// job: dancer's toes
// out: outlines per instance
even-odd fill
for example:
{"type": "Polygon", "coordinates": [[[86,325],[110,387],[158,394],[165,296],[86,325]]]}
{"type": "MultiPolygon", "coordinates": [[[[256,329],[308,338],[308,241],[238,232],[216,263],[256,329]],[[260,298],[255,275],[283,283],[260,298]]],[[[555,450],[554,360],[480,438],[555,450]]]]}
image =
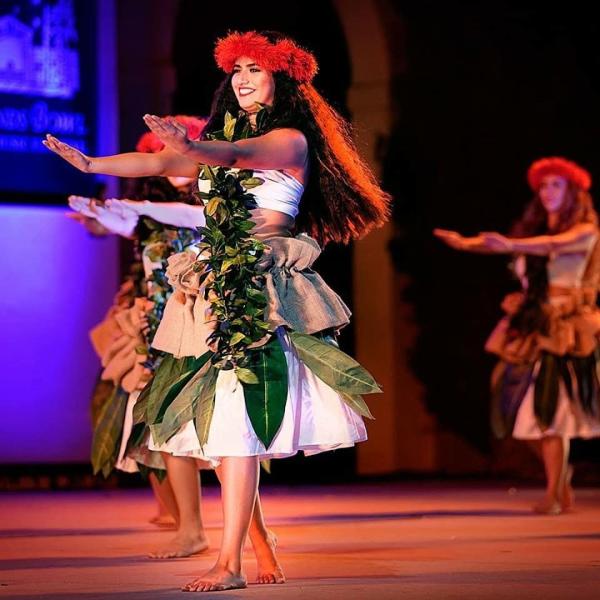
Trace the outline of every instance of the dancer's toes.
{"type": "Polygon", "coordinates": [[[205,552],[209,546],[206,536],[196,536],[192,537],[186,536],[176,536],[169,545],[164,548],[149,554],[148,557],[152,559],[170,559],[186,557],[205,552]]]}
{"type": "Polygon", "coordinates": [[[278,566],[269,571],[261,572],[257,575],[257,583],[266,585],[271,584],[281,584],[285,583],[286,579],[283,571],[280,566],[278,566]]]}
{"type": "Polygon", "coordinates": [[[256,582],[260,584],[274,584],[285,583],[285,576],[275,553],[277,542],[277,537],[272,531],[268,531],[266,536],[258,539],[254,540],[254,549],[257,560],[257,575],[256,582]]]}
{"type": "Polygon", "coordinates": [[[183,586],[181,591],[192,592],[198,592],[221,591],[244,588],[248,585],[245,576],[240,573],[233,573],[222,567],[215,567],[201,577],[183,586]]]}

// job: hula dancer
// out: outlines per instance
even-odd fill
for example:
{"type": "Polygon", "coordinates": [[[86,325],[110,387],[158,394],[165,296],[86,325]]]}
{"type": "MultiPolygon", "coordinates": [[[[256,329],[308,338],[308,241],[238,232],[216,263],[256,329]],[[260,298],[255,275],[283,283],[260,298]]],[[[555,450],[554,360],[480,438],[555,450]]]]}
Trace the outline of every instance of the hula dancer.
{"type": "Polygon", "coordinates": [[[180,454],[193,448],[218,467],[222,488],[224,527],[221,550],[214,568],[183,588],[188,591],[213,591],[246,587],[241,561],[244,539],[257,518],[259,460],[290,456],[301,450],[308,454],[350,446],[367,438],[362,417],[371,415],[361,395],[381,391],[375,381],[360,365],[337,348],[334,334],[349,322],[350,310],[311,268],[323,245],[331,241],[346,243],[382,224],[388,216],[389,199],[355,149],[348,124],[328,105],[311,84],[318,67],[314,57],[291,40],[273,32],[233,33],[216,43],[216,62],[227,75],[218,91],[202,142],[191,141],[184,128],[171,119],[145,115],[146,124],[165,144],[165,150],[155,155],[128,154],[98,158],[89,157],[48,135],[45,145],[82,171],[127,176],[157,174],[199,177],[199,194],[205,204],[206,226],[200,229],[203,239],[194,251],[170,257],[168,275],[175,290],[169,300],[153,346],[169,353],[140,397],[134,416],[146,429],[144,443],[180,462],[180,454]]]}
{"type": "Polygon", "coordinates": [[[545,498],[534,506],[534,512],[557,515],[573,506],[572,468],[568,464],[570,438],[600,436],[600,383],[598,376],[600,313],[596,305],[600,275],[600,253],[598,219],[590,194],[591,180],[589,173],[571,161],[557,156],[534,161],[528,172],[528,181],[535,195],[509,237],[496,233],[484,233],[467,239],[452,231],[437,230],[436,235],[455,249],[477,252],[516,254],[515,269],[521,281],[522,291],[508,295],[501,306],[507,314],[500,322],[487,341],[486,350],[498,355],[500,360],[492,376],[492,428],[499,437],[511,434],[514,438],[533,441],[544,463],[547,483],[545,498]]]}

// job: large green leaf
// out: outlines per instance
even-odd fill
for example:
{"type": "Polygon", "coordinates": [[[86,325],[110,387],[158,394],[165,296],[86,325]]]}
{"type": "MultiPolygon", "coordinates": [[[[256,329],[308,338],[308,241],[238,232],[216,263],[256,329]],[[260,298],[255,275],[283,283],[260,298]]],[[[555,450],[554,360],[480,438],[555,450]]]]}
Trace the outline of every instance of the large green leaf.
{"type": "MultiPolygon", "coordinates": [[[[174,399],[170,402],[168,407],[165,412],[161,423],[157,425],[152,429],[154,440],[157,444],[162,444],[172,437],[184,424],[194,419],[196,411],[196,406],[199,398],[204,392],[204,388],[210,385],[211,380],[216,379],[211,373],[216,370],[207,359],[202,366],[181,389],[179,385],[173,387],[169,394],[175,394],[174,399]]],[[[213,383],[213,396],[214,394],[214,381],[213,383]]]]}
{"type": "Polygon", "coordinates": [[[235,129],[237,119],[233,118],[233,116],[227,111],[224,118],[224,126],[223,133],[225,137],[228,141],[232,141],[235,129]]]}
{"type": "Polygon", "coordinates": [[[381,389],[370,373],[352,358],[334,346],[318,339],[314,336],[291,331],[290,337],[299,357],[313,373],[329,386],[338,392],[353,395],[380,393],[381,389]]]}
{"type": "Polygon", "coordinates": [[[246,409],[253,428],[257,436],[264,446],[268,449],[281,426],[286,406],[288,391],[288,383],[287,364],[283,350],[277,338],[273,337],[269,343],[260,348],[248,350],[248,361],[246,368],[256,376],[258,383],[242,383],[244,390],[246,409]]]}
{"type": "Polygon", "coordinates": [[[198,358],[188,357],[180,359],[176,359],[169,355],[163,360],[156,371],[146,403],[145,416],[143,420],[150,426],[161,422],[164,415],[170,404],[197,371],[210,357],[212,353],[208,352],[198,358]]]}
{"type": "Polygon", "coordinates": [[[146,418],[146,413],[153,383],[153,378],[147,382],[145,386],[140,393],[136,402],[133,409],[133,424],[141,424],[145,422],[146,418]]]}
{"type": "Polygon", "coordinates": [[[518,411],[533,379],[533,366],[508,363],[504,361],[499,361],[494,369],[491,379],[491,396],[490,419],[492,431],[497,438],[502,439],[512,432],[518,411]]]}
{"type": "Polygon", "coordinates": [[[101,471],[106,478],[114,467],[119,450],[123,430],[123,426],[128,394],[121,388],[117,386],[100,411],[94,432],[92,443],[91,459],[94,475],[101,471]]]}
{"type": "Polygon", "coordinates": [[[149,430],[148,426],[144,423],[138,423],[134,424],[128,441],[127,446],[126,454],[128,454],[135,449],[143,444],[146,439],[149,430]]]}
{"type": "Polygon", "coordinates": [[[550,426],[554,418],[558,404],[559,388],[559,358],[549,353],[544,353],[542,356],[539,370],[536,379],[534,393],[534,412],[541,429],[544,430],[550,426]]]}
{"type": "Polygon", "coordinates": [[[597,358],[595,353],[588,356],[579,357],[571,356],[568,362],[563,359],[566,365],[570,364],[577,381],[577,398],[583,411],[591,416],[597,416],[598,386],[598,381],[596,373],[596,364],[597,358]]]}
{"type": "Polygon", "coordinates": [[[203,446],[207,442],[214,409],[217,378],[219,373],[219,370],[211,366],[200,386],[197,391],[195,407],[195,426],[199,443],[203,446]]]}
{"type": "Polygon", "coordinates": [[[103,407],[106,402],[110,399],[114,392],[115,385],[110,381],[104,381],[99,379],[96,384],[93,391],[91,406],[92,427],[95,427],[97,423],[103,407]]]}
{"type": "Polygon", "coordinates": [[[344,401],[353,411],[362,416],[374,420],[374,418],[363,398],[359,395],[353,395],[342,392],[340,392],[340,395],[344,401]]]}

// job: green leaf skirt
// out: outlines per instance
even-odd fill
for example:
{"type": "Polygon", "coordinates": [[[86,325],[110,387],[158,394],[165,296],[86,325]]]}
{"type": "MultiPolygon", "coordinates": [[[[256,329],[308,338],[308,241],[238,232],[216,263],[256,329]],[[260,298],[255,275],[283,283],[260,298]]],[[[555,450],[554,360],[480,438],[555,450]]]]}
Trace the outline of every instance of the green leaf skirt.
{"type": "Polygon", "coordinates": [[[558,435],[571,438],[600,436],[600,353],[598,349],[588,356],[557,355],[547,352],[542,352],[539,359],[533,363],[515,364],[505,361],[499,362],[492,376],[491,426],[494,434],[501,438],[510,435],[522,439],[536,439],[546,435],[558,435]]]}
{"type": "Polygon", "coordinates": [[[238,378],[234,370],[218,370],[212,365],[210,351],[200,357],[177,359],[170,356],[163,360],[153,379],[142,392],[133,412],[139,436],[130,444],[133,454],[140,448],[202,458],[214,465],[224,456],[255,456],[266,459],[290,456],[300,451],[309,454],[351,446],[367,437],[362,417],[373,418],[362,395],[382,392],[372,376],[352,358],[319,336],[290,332],[281,326],[264,346],[250,350],[250,359],[246,367],[252,377],[238,378]]]}

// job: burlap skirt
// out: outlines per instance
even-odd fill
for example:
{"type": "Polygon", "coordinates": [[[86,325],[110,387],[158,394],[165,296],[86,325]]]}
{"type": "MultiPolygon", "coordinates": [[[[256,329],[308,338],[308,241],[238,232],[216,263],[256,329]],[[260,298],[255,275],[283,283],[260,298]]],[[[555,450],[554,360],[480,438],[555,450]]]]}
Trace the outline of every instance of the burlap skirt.
{"type": "Polygon", "coordinates": [[[267,433],[258,431],[256,414],[250,408],[249,388],[239,382],[233,370],[220,370],[215,375],[210,411],[200,411],[196,404],[202,402],[193,391],[203,389],[207,364],[203,358],[211,352],[205,341],[216,325],[200,282],[200,273],[193,269],[197,256],[190,251],[170,257],[167,274],[174,291],[168,302],[153,345],[171,356],[156,373],[155,382],[144,389],[134,420],[147,426],[142,444],[151,449],[183,456],[193,455],[215,466],[224,456],[256,456],[261,459],[280,458],[293,455],[299,451],[309,454],[350,446],[367,438],[363,416],[371,416],[360,395],[380,391],[374,380],[357,362],[326,341],[321,333],[336,331],[349,323],[350,311],[341,299],[311,267],[321,252],[318,244],[306,235],[295,237],[275,237],[264,240],[268,248],[257,267],[264,277],[264,290],[268,305],[264,316],[272,333],[269,342],[263,347],[252,350],[272,372],[265,384],[281,396],[280,405],[273,409],[279,419],[276,429],[267,433]]]}

